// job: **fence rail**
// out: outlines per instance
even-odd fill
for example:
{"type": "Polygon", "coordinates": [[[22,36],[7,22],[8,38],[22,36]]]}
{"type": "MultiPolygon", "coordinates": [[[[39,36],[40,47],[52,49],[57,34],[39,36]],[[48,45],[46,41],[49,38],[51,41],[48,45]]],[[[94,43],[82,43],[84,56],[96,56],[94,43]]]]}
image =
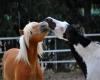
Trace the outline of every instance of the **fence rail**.
{"type": "MultiPolygon", "coordinates": [[[[0,40],[14,40],[19,39],[19,37],[1,37],[0,40]]],[[[89,37],[94,36],[100,36],[100,33],[94,33],[92,34],[85,34],[83,35],[89,37]]],[[[55,36],[47,36],[44,38],[58,38],[55,36]]]]}
{"type": "Polygon", "coordinates": [[[57,61],[42,61],[42,63],[75,63],[77,61],[73,60],[62,60],[64,61],[59,60],[57,61]]]}
{"type": "MultiPolygon", "coordinates": [[[[64,60],[62,61],[60,60],[56,61],[42,61],[42,63],[75,63],[77,61],[73,60],[64,60]]],[[[57,52],[61,53],[62,52],[70,52],[72,50],[68,49],[61,49],[57,50],[58,49],[54,50],[45,50],[44,53],[48,53],[53,52],[53,53],[57,52]]],[[[0,38],[0,41],[11,40],[19,40],[19,37],[5,37],[7,38],[4,37],[2,38],[0,38]]],[[[100,33],[97,34],[95,33],[93,34],[84,34],[84,35],[89,37],[96,36],[94,37],[100,36],[100,33]]],[[[54,36],[46,36],[45,38],[49,39],[56,38],[58,37],[54,36]]],[[[0,51],[1,54],[5,52],[4,51],[0,51]]]]}

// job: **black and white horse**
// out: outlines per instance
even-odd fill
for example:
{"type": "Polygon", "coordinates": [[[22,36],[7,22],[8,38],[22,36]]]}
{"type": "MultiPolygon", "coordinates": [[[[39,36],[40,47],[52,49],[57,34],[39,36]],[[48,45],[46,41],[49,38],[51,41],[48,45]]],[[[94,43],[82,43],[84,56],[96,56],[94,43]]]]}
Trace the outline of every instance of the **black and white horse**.
{"type": "Polygon", "coordinates": [[[49,26],[58,38],[62,39],[69,42],[70,47],[73,54],[76,60],[83,72],[86,78],[86,80],[100,80],[100,44],[99,46],[98,42],[92,41],[87,38],[83,35],[82,36],[82,31],[81,27],[75,25],[71,25],[69,24],[65,21],[60,21],[50,17],[48,17],[44,20],[48,22],[49,26]]]}

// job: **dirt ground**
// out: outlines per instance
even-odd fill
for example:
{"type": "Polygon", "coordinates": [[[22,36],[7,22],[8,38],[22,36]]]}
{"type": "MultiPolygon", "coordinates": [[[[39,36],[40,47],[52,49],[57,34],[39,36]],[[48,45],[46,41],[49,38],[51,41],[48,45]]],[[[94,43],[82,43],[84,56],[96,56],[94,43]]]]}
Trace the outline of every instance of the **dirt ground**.
{"type": "Polygon", "coordinates": [[[47,70],[49,71],[45,71],[45,80],[85,80],[85,79],[82,73],[80,72],[82,71],[78,71],[64,72],[58,72],[56,73],[51,70],[47,70]]]}
{"type": "MultiPolygon", "coordinates": [[[[48,70],[44,72],[45,74],[45,80],[85,80],[85,79],[82,73],[80,72],[82,71],[78,71],[64,72],[56,72],[58,73],[51,71],[53,70],[48,70]]],[[[2,80],[2,77],[0,75],[0,80],[2,80]]]]}

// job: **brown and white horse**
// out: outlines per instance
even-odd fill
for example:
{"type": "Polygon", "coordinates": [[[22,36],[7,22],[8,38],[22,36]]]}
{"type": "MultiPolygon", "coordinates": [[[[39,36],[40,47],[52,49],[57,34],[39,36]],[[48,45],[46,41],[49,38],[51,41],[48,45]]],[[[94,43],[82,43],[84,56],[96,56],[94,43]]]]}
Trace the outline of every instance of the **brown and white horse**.
{"type": "Polygon", "coordinates": [[[24,33],[20,38],[20,49],[14,48],[10,49],[4,53],[3,60],[3,80],[44,80],[43,73],[39,64],[38,59],[38,54],[39,54],[38,52],[42,50],[40,50],[41,48],[41,44],[38,42],[41,42],[47,34],[49,30],[48,25],[48,23],[44,21],[45,22],[39,22],[41,23],[35,22],[31,22],[25,26],[24,30],[23,28],[23,33],[24,33]]]}

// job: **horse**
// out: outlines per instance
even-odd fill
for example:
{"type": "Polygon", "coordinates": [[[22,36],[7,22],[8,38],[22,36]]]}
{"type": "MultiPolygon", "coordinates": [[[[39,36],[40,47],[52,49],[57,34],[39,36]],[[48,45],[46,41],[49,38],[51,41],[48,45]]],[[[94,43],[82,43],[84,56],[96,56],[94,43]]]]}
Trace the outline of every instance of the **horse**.
{"type": "Polygon", "coordinates": [[[40,55],[42,49],[41,47],[41,43],[44,39],[46,35],[47,35],[49,30],[48,23],[44,21],[42,22],[29,22],[25,27],[23,30],[23,34],[20,38],[19,42],[20,44],[20,48],[18,49],[19,48],[14,48],[10,49],[4,53],[3,58],[3,80],[44,80],[44,77],[43,72],[40,66],[38,58],[38,55],[40,55]]]}
{"type": "Polygon", "coordinates": [[[84,31],[83,27],[82,27],[78,24],[73,24],[71,25],[65,21],[60,21],[51,17],[48,17],[44,20],[47,22],[48,22],[49,26],[53,32],[54,32],[57,37],[66,41],[68,41],[69,45],[74,56],[76,60],[83,72],[85,76],[86,80],[100,80],[100,44],[99,42],[90,40],[90,39],[85,36],[84,35],[84,31]]]}

